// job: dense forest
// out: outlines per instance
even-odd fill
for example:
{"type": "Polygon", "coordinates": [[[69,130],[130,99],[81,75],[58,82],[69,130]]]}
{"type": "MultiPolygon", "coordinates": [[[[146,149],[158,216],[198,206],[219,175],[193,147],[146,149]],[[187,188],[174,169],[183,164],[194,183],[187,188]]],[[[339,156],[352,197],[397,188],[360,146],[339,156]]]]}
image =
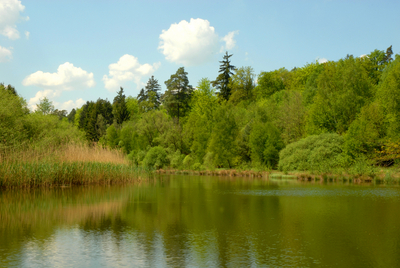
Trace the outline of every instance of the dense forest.
{"type": "Polygon", "coordinates": [[[377,50],[358,58],[349,55],[337,61],[315,62],[290,70],[284,68],[256,75],[251,67],[234,67],[234,56],[226,53],[220,63],[220,68],[214,80],[203,78],[194,87],[190,84],[187,73],[182,66],[164,82],[166,90],[162,95],[160,83],[154,76],[150,77],[146,85],[137,96],[126,96],[122,87],[112,101],[101,99],[88,102],[78,109],[70,112],[56,110],[47,98],[42,99],[34,112],[28,110],[26,102],[12,86],[0,85],[0,155],[5,159],[9,150],[22,147],[37,148],[45,146],[84,141],[92,145],[118,149],[122,150],[134,165],[158,168],[191,169],[195,170],[220,168],[302,170],[325,170],[348,167],[360,163],[386,166],[395,164],[400,157],[400,55],[393,56],[392,46],[385,50],[377,50]]]}

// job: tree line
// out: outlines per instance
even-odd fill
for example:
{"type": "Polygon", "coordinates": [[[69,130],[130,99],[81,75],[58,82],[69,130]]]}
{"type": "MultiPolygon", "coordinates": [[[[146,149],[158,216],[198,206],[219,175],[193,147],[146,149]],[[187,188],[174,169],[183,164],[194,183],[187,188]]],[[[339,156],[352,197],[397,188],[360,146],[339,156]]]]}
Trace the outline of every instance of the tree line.
{"type": "MultiPolygon", "coordinates": [[[[160,85],[154,76],[150,77],[146,85],[136,97],[126,96],[122,87],[112,102],[102,99],[88,102],[78,109],[74,109],[67,115],[65,111],[56,111],[47,99],[42,100],[35,112],[58,118],[70,125],[89,141],[100,145],[123,150],[135,165],[144,165],[160,168],[164,167],[197,169],[206,168],[268,168],[307,169],[317,163],[332,166],[350,165],[361,159],[367,160],[376,165],[389,165],[395,163],[400,156],[400,94],[400,55],[393,56],[391,45],[386,51],[376,49],[367,55],[357,58],[349,55],[337,61],[313,62],[291,70],[284,68],[256,75],[250,66],[238,68],[231,64],[232,54],[226,53],[220,63],[219,71],[214,81],[203,77],[194,88],[190,83],[185,68],[181,67],[164,82],[167,90],[162,94],[160,85]],[[298,164],[312,154],[311,164],[298,164]]],[[[3,84],[2,92],[9,91],[3,84]]]]}

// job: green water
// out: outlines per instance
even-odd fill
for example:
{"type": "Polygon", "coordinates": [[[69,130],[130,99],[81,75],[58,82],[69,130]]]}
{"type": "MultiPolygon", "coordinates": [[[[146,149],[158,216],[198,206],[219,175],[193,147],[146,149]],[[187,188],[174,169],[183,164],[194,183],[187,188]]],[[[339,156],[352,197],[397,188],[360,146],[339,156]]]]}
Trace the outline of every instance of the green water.
{"type": "Polygon", "coordinates": [[[86,187],[8,191],[0,192],[0,267],[400,267],[400,188],[394,186],[372,185],[354,185],[347,183],[300,183],[293,181],[269,181],[265,179],[231,178],[188,176],[171,176],[154,179],[135,185],[103,187],[86,187]]]}

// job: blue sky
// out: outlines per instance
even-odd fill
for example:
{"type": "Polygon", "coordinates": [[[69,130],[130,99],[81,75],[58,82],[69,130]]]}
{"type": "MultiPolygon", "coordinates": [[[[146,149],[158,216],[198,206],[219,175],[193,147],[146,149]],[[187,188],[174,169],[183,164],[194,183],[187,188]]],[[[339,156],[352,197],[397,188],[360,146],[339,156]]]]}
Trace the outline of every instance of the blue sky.
{"type": "Polygon", "coordinates": [[[136,96],[152,74],[159,82],[164,92],[166,89],[164,82],[183,65],[188,73],[190,83],[195,87],[201,78],[206,77],[212,80],[218,75],[219,63],[226,50],[232,55],[231,60],[236,67],[251,66],[257,75],[262,71],[270,71],[284,67],[290,69],[303,66],[318,59],[337,60],[349,54],[356,56],[367,54],[376,49],[383,50],[393,44],[393,53],[400,53],[400,21],[398,16],[400,1],[282,1],[147,1],[43,0],[0,0],[0,82],[13,85],[21,96],[25,98],[31,108],[43,97],[50,98],[57,108],[69,110],[81,106],[84,102],[103,98],[112,101],[119,87],[123,87],[126,95],[136,96]]]}

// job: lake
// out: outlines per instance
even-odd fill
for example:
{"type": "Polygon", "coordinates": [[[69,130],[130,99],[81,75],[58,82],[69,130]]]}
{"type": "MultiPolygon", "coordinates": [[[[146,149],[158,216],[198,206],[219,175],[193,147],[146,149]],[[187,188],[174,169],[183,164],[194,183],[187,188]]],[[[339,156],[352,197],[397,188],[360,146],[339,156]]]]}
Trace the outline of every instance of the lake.
{"type": "Polygon", "coordinates": [[[242,178],[174,175],[159,177],[131,185],[70,187],[49,189],[21,190],[9,190],[0,192],[0,267],[317,267],[400,267],[400,187],[394,186],[364,184],[317,182],[299,182],[292,180],[270,180],[258,178],[242,178]]]}

